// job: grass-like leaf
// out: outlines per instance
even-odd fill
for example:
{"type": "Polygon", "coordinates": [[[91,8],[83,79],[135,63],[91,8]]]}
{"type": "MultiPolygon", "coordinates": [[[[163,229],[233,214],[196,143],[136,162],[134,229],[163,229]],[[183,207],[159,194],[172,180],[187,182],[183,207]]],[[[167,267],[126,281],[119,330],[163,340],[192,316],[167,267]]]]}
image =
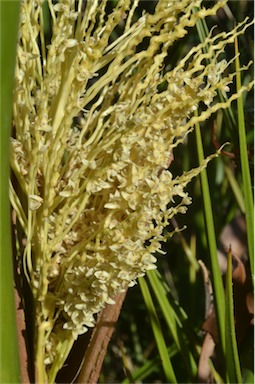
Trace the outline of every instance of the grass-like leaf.
{"type": "Polygon", "coordinates": [[[241,211],[243,214],[245,211],[244,198],[239,184],[234,175],[231,169],[228,165],[225,165],[224,170],[234,195],[241,211]]]}
{"type": "MultiPolygon", "coordinates": [[[[196,377],[197,371],[197,365],[194,357],[190,349],[185,340],[184,335],[185,324],[188,320],[186,314],[182,312],[180,306],[174,305],[173,301],[169,295],[167,295],[167,292],[162,281],[159,277],[159,273],[155,271],[148,271],[147,276],[150,282],[151,286],[159,304],[162,313],[164,317],[168,327],[169,331],[172,336],[175,343],[183,359],[187,369],[190,379],[196,377]]],[[[192,335],[189,335],[187,339],[192,340],[192,335]]]]}
{"type": "MultiPolygon", "coordinates": [[[[246,223],[247,229],[248,247],[250,263],[251,271],[254,276],[254,218],[253,214],[254,208],[252,190],[251,178],[250,174],[248,157],[246,136],[245,127],[244,112],[242,96],[237,99],[238,124],[239,142],[241,162],[241,167],[243,182],[243,188],[245,211],[246,223]]],[[[237,76],[236,77],[236,82],[237,92],[241,87],[241,80],[239,55],[238,45],[238,41],[236,37],[235,41],[235,45],[236,61],[235,59],[237,76]]]]}
{"type": "MultiPolygon", "coordinates": [[[[146,379],[149,375],[157,370],[160,363],[160,356],[157,356],[152,359],[148,361],[147,361],[140,367],[133,372],[132,373],[132,381],[127,378],[122,381],[122,384],[127,384],[131,382],[133,383],[146,379]]],[[[176,345],[172,344],[171,347],[168,347],[167,350],[169,358],[173,357],[178,351],[176,345]]]]}
{"type": "MultiPolygon", "coordinates": [[[[213,289],[214,297],[214,302],[217,320],[220,344],[223,355],[225,357],[225,329],[224,325],[225,311],[225,307],[224,290],[222,280],[221,273],[217,256],[217,248],[214,224],[213,214],[211,201],[208,181],[207,176],[207,171],[203,170],[200,175],[201,179],[202,192],[204,205],[205,223],[206,227],[209,251],[209,255],[212,285],[213,289]]],[[[199,162],[201,162],[204,158],[204,154],[201,133],[199,124],[195,124],[195,129],[197,145],[197,150],[199,162]]]]}
{"type": "Polygon", "coordinates": [[[9,200],[9,141],[11,124],[12,102],[12,91],[14,72],[18,21],[19,1],[4,1],[0,3],[1,22],[0,20],[1,52],[1,112],[0,143],[1,147],[0,152],[0,178],[1,182],[0,195],[0,297],[0,383],[20,383],[19,362],[15,316],[13,280],[12,250],[11,243],[10,209],[9,200]]]}
{"type": "Polygon", "coordinates": [[[147,284],[144,278],[140,278],[139,281],[140,286],[145,303],[148,310],[149,315],[152,328],[162,362],[163,368],[167,382],[177,383],[176,376],[169,357],[166,345],[165,340],[157,314],[150,292],[147,284]]]}
{"type": "Polygon", "coordinates": [[[226,330],[225,334],[226,338],[226,366],[227,382],[232,383],[242,383],[242,378],[240,365],[238,353],[236,337],[235,333],[234,314],[233,299],[232,276],[232,253],[229,249],[228,256],[227,264],[226,287],[226,315],[225,322],[226,330]]]}

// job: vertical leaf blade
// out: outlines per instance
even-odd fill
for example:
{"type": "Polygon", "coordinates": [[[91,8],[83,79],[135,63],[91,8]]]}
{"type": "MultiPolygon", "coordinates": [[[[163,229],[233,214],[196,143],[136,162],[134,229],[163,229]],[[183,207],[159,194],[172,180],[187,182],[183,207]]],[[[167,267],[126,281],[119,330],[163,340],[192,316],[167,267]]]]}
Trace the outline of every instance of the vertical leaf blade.
{"type": "MultiPolygon", "coordinates": [[[[171,302],[171,298],[166,295],[166,291],[163,285],[158,276],[158,271],[152,270],[147,272],[147,276],[149,280],[152,289],[158,302],[161,311],[166,321],[167,327],[169,331],[173,338],[174,342],[182,357],[184,361],[186,368],[191,380],[197,375],[197,365],[195,359],[192,352],[188,346],[184,336],[189,336],[191,340],[192,335],[185,335],[186,331],[185,326],[185,320],[187,319],[182,318],[181,314],[176,312],[171,302]]],[[[181,313],[181,306],[180,308],[179,308],[181,313]]]]}
{"type": "MultiPolygon", "coordinates": [[[[207,174],[206,170],[203,170],[200,175],[201,179],[202,190],[204,205],[205,220],[207,235],[210,258],[211,276],[212,283],[214,296],[214,302],[216,314],[219,336],[220,344],[223,356],[225,359],[225,326],[224,322],[225,316],[225,306],[224,289],[222,281],[221,273],[217,256],[217,248],[214,225],[213,214],[210,193],[208,181],[207,174]]],[[[195,129],[197,145],[198,158],[200,163],[204,160],[204,153],[201,134],[199,124],[196,124],[195,129]]]]}
{"type": "Polygon", "coordinates": [[[240,365],[238,353],[236,337],[235,333],[234,316],[233,298],[232,277],[232,255],[231,250],[228,253],[227,267],[226,284],[226,311],[225,324],[226,334],[225,332],[226,340],[226,364],[228,380],[229,383],[242,383],[242,378],[240,365]]]}
{"type": "Polygon", "coordinates": [[[9,184],[9,141],[11,124],[12,102],[12,91],[15,63],[16,45],[19,11],[19,1],[0,1],[0,14],[1,20],[0,24],[1,48],[1,112],[0,143],[1,147],[0,154],[0,178],[1,182],[0,195],[0,289],[0,383],[16,383],[20,382],[19,362],[17,338],[15,315],[13,279],[13,271],[11,237],[10,209],[8,188],[9,184]]]}
{"type": "MultiPolygon", "coordinates": [[[[244,112],[242,96],[237,99],[238,124],[239,140],[240,153],[241,161],[241,166],[243,182],[243,188],[245,211],[246,223],[247,229],[248,245],[250,264],[252,275],[254,275],[254,217],[253,215],[254,207],[252,189],[251,178],[250,174],[248,157],[247,148],[247,144],[245,127],[244,112]]],[[[236,83],[237,91],[241,88],[241,84],[240,63],[238,53],[239,53],[238,46],[238,41],[236,36],[235,43],[236,65],[236,83]]]]}
{"type": "Polygon", "coordinates": [[[165,342],[161,327],[159,321],[150,293],[148,286],[144,278],[140,278],[139,281],[140,286],[149,315],[152,328],[162,362],[162,364],[165,375],[167,382],[177,383],[174,370],[172,366],[171,361],[169,357],[167,348],[165,342]]]}

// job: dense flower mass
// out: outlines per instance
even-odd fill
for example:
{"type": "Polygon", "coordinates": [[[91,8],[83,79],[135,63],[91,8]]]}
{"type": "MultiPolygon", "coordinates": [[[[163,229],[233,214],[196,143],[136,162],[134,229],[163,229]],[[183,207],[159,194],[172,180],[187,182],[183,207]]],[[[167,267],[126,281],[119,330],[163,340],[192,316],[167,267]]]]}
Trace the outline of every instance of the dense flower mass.
{"type": "Polygon", "coordinates": [[[136,279],[155,266],[157,252],[161,252],[161,243],[166,238],[163,232],[172,217],[179,213],[184,213],[191,200],[185,189],[188,182],[206,166],[207,160],[198,168],[175,178],[171,172],[174,148],[183,141],[196,122],[203,121],[218,109],[227,107],[237,94],[221,104],[214,101],[218,91],[225,94],[235,74],[228,72],[229,64],[221,57],[227,44],[233,43],[235,36],[245,31],[245,21],[231,32],[214,36],[212,32],[204,42],[195,47],[173,68],[168,68],[165,61],[169,49],[177,39],[181,39],[198,20],[214,13],[225,4],[219,1],[211,8],[200,8],[201,0],[158,1],[153,15],[143,11],[141,18],[134,17],[139,1],[120,0],[112,10],[106,12],[107,1],[81,1],[65,0],[57,2],[48,1],[48,9],[52,25],[50,42],[44,32],[44,17],[41,0],[23,0],[21,9],[14,96],[14,135],[11,142],[11,165],[21,191],[20,195],[11,186],[11,201],[26,237],[26,244],[23,256],[24,270],[34,296],[36,312],[36,346],[39,375],[44,382],[53,382],[57,372],[64,362],[75,339],[95,324],[94,316],[108,303],[114,303],[113,299],[116,294],[135,284],[136,279]],[[207,107],[199,116],[192,116],[201,103],[207,107]],[[118,36],[113,39],[113,33],[117,28],[118,36]]]}

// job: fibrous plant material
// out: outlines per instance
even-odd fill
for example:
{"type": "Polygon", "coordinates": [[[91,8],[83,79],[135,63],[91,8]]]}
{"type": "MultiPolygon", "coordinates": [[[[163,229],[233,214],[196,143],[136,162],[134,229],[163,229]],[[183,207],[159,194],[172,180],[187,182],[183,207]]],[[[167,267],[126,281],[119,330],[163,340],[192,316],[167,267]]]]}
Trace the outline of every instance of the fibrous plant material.
{"type": "MultiPolygon", "coordinates": [[[[13,119],[14,133],[11,142],[11,163],[18,187],[10,187],[11,202],[26,239],[24,250],[19,246],[25,276],[32,290],[35,310],[35,350],[38,382],[54,382],[57,373],[64,363],[76,338],[95,324],[95,315],[118,293],[123,292],[148,270],[156,267],[155,252],[161,252],[161,243],[171,234],[163,235],[172,217],[179,213],[185,213],[191,199],[185,190],[186,184],[206,166],[209,158],[198,168],[174,177],[168,168],[173,158],[174,148],[183,141],[196,122],[203,121],[220,108],[226,108],[238,95],[233,95],[224,103],[215,102],[218,91],[226,94],[235,75],[229,71],[229,63],[222,59],[225,46],[233,42],[235,37],[245,30],[247,23],[240,24],[231,32],[214,36],[212,32],[204,42],[191,49],[175,68],[165,67],[165,60],[173,43],[185,36],[198,20],[214,14],[225,4],[219,1],[211,8],[202,8],[193,13],[194,7],[200,7],[201,1],[182,0],[178,1],[157,1],[154,14],[144,13],[137,19],[135,13],[140,1],[119,0],[112,10],[106,12],[109,1],[47,1],[52,24],[52,34],[50,44],[45,43],[42,0],[24,0],[21,5],[19,36],[14,95],[13,119]],[[207,108],[198,116],[192,116],[201,102],[207,108]],[[118,38],[111,39],[117,27],[122,30],[118,38]]],[[[239,95],[251,86],[240,88],[239,95]]]]}

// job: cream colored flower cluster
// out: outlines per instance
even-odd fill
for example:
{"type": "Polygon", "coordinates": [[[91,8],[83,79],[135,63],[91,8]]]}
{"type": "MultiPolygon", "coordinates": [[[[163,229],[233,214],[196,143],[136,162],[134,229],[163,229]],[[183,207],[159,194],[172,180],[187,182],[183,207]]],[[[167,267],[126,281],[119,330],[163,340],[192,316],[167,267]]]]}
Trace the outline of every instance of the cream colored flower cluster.
{"type": "Polygon", "coordinates": [[[24,0],[21,5],[20,29],[14,95],[14,136],[11,143],[11,165],[20,188],[16,191],[11,186],[11,201],[26,237],[23,259],[25,273],[34,295],[36,312],[36,345],[38,370],[41,380],[53,382],[57,372],[63,364],[75,339],[95,323],[94,316],[108,303],[112,303],[115,295],[130,286],[149,269],[155,268],[156,253],[161,252],[161,242],[167,238],[162,232],[173,216],[185,212],[191,200],[185,191],[186,184],[206,166],[206,162],[196,169],[175,178],[168,169],[173,159],[174,148],[183,141],[196,122],[203,121],[218,109],[227,107],[237,95],[222,103],[213,102],[218,91],[226,92],[235,74],[229,73],[224,77],[229,64],[221,57],[227,44],[233,43],[235,37],[246,29],[241,25],[228,34],[210,35],[205,41],[192,49],[175,68],[167,68],[165,61],[169,49],[176,40],[181,39],[198,20],[214,13],[225,3],[219,2],[212,8],[202,8],[194,13],[194,7],[199,7],[202,1],[158,1],[153,15],[145,13],[136,21],[134,15],[139,1],[120,0],[110,13],[106,13],[107,1],[87,1],[84,10],[83,1],[64,0],[56,3],[49,0],[48,9],[52,24],[52,34],[49,44],[44,32],[45,22],[41,0],[24,0]],[[198,108],[199,102],[208,107],[197,118],[192,115],[198,108]],[[111,39],[117,27],[121,30],[116,38],[111,39]],[[48,368],[44,373],[44,363],[48,368]]]}

